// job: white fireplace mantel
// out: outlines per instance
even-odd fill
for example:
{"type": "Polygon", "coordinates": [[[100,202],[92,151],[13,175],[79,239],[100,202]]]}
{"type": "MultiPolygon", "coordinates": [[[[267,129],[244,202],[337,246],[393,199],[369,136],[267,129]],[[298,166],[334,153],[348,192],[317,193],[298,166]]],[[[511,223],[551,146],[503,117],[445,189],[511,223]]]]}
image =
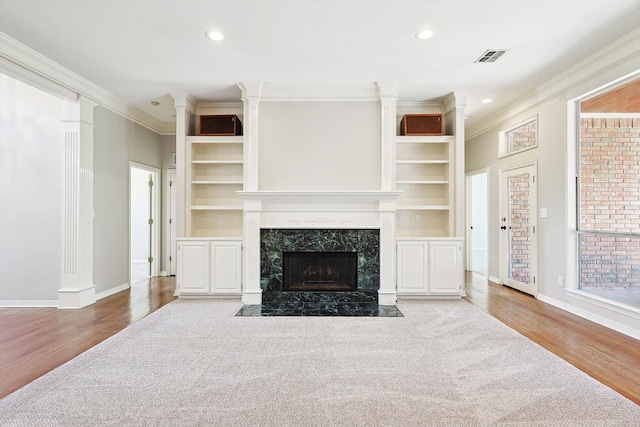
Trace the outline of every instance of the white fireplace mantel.
{"type": "Polygon", "coordinates": [[[259,239],[261,228],[304,228],[327,229],[350,228],[354,229],[367,228],[380,230],[380,280],[379,303],[383,305],[393,305],[396,301],[394,260],[395,252],[395,223],[396,199],[403,193],[400,191],[238,191],[237,195],[244,200],[245,272],[245,287],[242,300],[247,304],[259,304],[261,300],[260,278],[259,239]]]}
{"type": "Polygon", "coordinates": [[[345,201],[386,201],[391,200],[395,201],[402,193],[402,191],[374,191],[278,191],[238,191],[237,193],[242,199],[248,200],[289,201],[287,200],[324,201],[331,200],[344,202],[345,201]]]}

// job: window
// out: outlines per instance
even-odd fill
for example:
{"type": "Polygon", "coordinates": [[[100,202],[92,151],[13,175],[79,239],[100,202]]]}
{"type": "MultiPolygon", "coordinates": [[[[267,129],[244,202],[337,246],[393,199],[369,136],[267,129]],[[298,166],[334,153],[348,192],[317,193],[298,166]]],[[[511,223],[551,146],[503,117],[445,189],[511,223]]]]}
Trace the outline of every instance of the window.
{"type": "Polygon", "coordinates": [[[577,197],[577,225],[579,266],[578,285],[581,290],[624,303],[640,307],[640,77],[603,90],[579,101],[579,140],[577,156],[577,197]]]}
{"type": "Polygon", "coordinates": [[[537,127],[537,116],[526,120],[513,127],[499,133],[499,157],[504,157],[522,151],[534,148],[538,146],[537,127]]]}

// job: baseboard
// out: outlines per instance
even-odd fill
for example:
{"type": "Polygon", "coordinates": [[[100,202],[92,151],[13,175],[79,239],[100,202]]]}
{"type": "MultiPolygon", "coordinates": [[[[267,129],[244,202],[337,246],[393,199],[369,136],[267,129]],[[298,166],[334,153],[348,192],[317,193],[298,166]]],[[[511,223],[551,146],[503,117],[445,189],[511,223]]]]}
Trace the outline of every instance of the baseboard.
{"type": "Polygon", "coordinates": [[[550,297],[542,294],[538,294],[537,299],[541,301],[549,304],[568,312],[618,332],[636,339],[640,339],[640,330],[620,323],[601,316],[559,300],[550,297]]]}
{"type": "Polygon", "coordinates": [[[129,282],[107,290],[96,294],[96,301],[110,296],[130,288],[129,282]]]}
{"type": "Polygon", "coordinates": [[[488,279],[489,281],[494,283],[497,284],[501,284],[500,279],[496,277],[492,276],[489,276],[488,279]]]}
{"type": "Polygon", "coordinates": [[[45,308],[43,307],[51,308],[49,307],[58,308],[58,300],[0,300],[0,307],[25,308],[45,308]]]}
{"type": "Polygon", "coordinates": [[[159,275],[161,276],[159,277],[164,277],[168,276],[168,272],[166,271],[160,271],[159,275]]]}

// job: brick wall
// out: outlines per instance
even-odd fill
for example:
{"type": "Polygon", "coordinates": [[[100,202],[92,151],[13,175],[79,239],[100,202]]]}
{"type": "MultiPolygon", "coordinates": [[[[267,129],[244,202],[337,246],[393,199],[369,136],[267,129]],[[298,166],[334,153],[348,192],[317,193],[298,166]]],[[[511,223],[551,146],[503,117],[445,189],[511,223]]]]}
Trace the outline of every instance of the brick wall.
{"type": "MultiPolygon", "coordinates": [[[[580,202],[581,206],[580,225],[582,230],[621,233],[640,233],[640,118],[581,118],[581,132],[580,155],[582,163],[580,177],[580,202]]],[[[640,237],[628,236],[599,236],[585,234],[580,236],[580,280],[582,288],[617,287],[640,287],[640,237]]]]}

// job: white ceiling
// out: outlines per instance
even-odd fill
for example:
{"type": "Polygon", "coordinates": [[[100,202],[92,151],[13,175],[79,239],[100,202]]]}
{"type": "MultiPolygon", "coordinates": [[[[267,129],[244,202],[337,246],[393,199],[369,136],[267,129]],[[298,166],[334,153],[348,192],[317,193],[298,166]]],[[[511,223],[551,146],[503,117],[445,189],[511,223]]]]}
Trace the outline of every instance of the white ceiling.
{"type": "Polygon", "coordinates": [[[199,100],[240,101],[239,82],[362,84],[379,81],[399,83],[399,101],[429,101],[455,91],[467,97],[467,126],[476,123],[592,53],[637,28],[640,21],[640,0],[225,0],[0,0],[0,31],[121,98],[163,122],[174,122],[170,93],[187,92],[199,100]],[[510,49],[495,64],[473,63],[486,49],[510,49]],[[216,28],[225,34],[224,41],[215,43],[205,38],[205,31],[216,28]],[[433,30],[435,35],[427,41],[416,40],[415,33],[426,28],[433,30]],[[492,104],[481,104],[480,100],[487,97],[495,99],[492,104]],[[149,103],[154,99],[161,102],[156,108],[149,103]]]}

